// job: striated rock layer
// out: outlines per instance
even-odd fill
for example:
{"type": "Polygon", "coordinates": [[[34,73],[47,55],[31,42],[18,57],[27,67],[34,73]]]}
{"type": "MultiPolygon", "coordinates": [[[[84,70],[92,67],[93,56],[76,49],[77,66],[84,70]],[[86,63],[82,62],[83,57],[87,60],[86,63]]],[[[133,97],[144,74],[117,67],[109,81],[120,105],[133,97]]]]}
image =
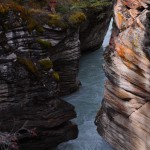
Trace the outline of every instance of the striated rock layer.
{"type": "Polygon", "coordinates": [[[44,150],[49,149],[61,143],[77,137],[78,133],[77,126],[69,121],[77,116],[72,105],[64,101],[58,97],[61,89],[62,93],[70,87],[74,88],[74,86],[78,69],[78,61],[80,54],[79,50],[78,29],[70,31],[69,29],[63,31],[56,28],[53,29],[45,25],[43,34],[38,34],[34,31],[30,34],[26,26],[22,26],[22,21],[18,13],[10,11],[7,17],[1,14],[0,25],[0,131],[4,133],[0,133],[0,149],[17,149],[17,143],[20,150],[44,150]],[[58,84],[60,79],[61,85],[58,84]],[[5,135],[4,132],[8,132],[5,135]],[[65,81],[66,88],[64,85],[65,81]]]}
{"type": "MultiPolygon", "coordinates": [[[[79,64],[80,52],[80,43],[83,43],[81,47],[89,42],[89,38],[85,43],[79,38],[80,33],[79,26],[75,27],[62,28],[47,24],[45,15],[46,12],[35,14],[33,12],[33,19],[30,15],[30,13],[20,6],[10,5],[0,6],[0,149],[9,149],[13,150],[17,149],[26,150],[45,150],[54,147],[62,142],[77,138],[78,132],[77,126],[73,124],[70,120],[76,117],[76,114],[73,106],[59,98],[62,95],[69,94],[79,88],[79,81],[77,80],[77,76],[79,64]],[[41,27],[40,21],[44,23],[41,27]],[[37,21],[40,23],[37,25],[37,21]]],[[[104,26],[110,21],[111,14],[109,17],[100,21],[99,24],[103,24],[85,36],[89,37],[96,37],[88,47],[92,48],[98,45],[97,39],[103,39],[108,26],[104,26]],[[96,34],[101,28],[106,28],[100,34],[96,34]]],[[[93,24],[90,28],[94,28],[93,24]]]]}
{"type": "Polygon", "coordinates": [[[105,89],[103,102],[100,110],[97,115],[95,122],[96,123],[98,132],[117,150],[150,150],[150,9],[150,0],[117,0],[114,6],[114,22],[112,34],[109,47],[106,50],[104,54],[105,63],[104,68],[107,78],[105,85],[105,89]]]}
{"type": "MultiPolygon", "coordinates": [[[[81,25],[80,29],[80,33],[79,37],[81,44],[81,52],[93,51],[99,49],[101,46],[103,42],[105,36],[107,32],[109,26],[110,20],[112,16],[112,8],[113,4],[112,0],[106,0],[106,2],[110,5],[108,5],[101,7],[100,6],[98,7],[90,8],[84,11],[87,17],[87,20],[81,25]]],[[[101,0],[101,4],[103,1],[101,0]]]]}

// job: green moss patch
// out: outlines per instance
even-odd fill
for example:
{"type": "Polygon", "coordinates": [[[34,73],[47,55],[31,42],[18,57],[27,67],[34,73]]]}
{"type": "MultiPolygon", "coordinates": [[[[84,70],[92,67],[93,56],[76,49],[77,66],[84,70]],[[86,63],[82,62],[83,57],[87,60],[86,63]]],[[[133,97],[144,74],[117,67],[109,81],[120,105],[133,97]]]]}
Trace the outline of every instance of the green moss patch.
{"type": "Polygon", "coordinates": [[[41,0],[43,1],[35,0],[26,0],[28,1],[20,0],[12,0],[14,1],[8,0],[2,0],[3,3],[0,4],[0,14],[7,14],[9,10],[12,10],[16,12],[20,12],[20,16],[23,20],[23,22],[27,27],[27,28],[31,34],[33,30],[34,30],[38,32],[39,33],[44,33],[44,28],[42,27],[46,24],[50,26],[51,27],[59,27],[63,29],[65,29],[73,25],[79,25],[87,19],[88,14],[86,13],[88,9],[91,9],[91,12],[95,11],[99,11],[103,13],[100,17],[99,15],[100,18],[104,18],[105,14],[104,15],[105,8],[106,10],[108,6],[112,5],[112,2],[105,0],[107,1],[97,0],[61,0],[57,1],[56,9],[56,13],[52,14],[47,8],[49,8],[49,0],[41,0]]]}
{"type": "Polygon", "coordinates": [[[84,13],[80,12],[77,12],[73,13],[71,16],[70,14],[69,21],[70,24],[75,24],[76,25],[80,24],[86,20],[86,17],[84,13]]]}
{"type": "Polygon", "coordinates": [[[37,44],[38,42],[41,46],[42,47],[46,49],[50,49],[52,46],[52,44],[48,41],[40,39],[38,39],[37,42],[37,44]]]}
{"type": "Polygon", "coordinates": [[[52,61],[48,58],[44,59],[42,59],[38,61],[39,63],[44,69],[48,70],[52,68],[53,66],[53,65],[52,61]]]}
{"type": "Polygon", "coordinates": [[[25,58],[18,57],[17,60],[23,65],[24,65],[27,70],[31,73],[37,76],[39,76],[39,72],[38,69],[32,60],[29,59],[24,57],[25,58]]]}
{"type": "Polygon", "coordinates": [[[53,71],[52,75],[55,80],[59,81],[60,79],[60,78],[59,74],[55,71],[53,71]]]}
{"type": "Polygon", "coordinates": [[[65,21],[64,23],[62,16],[59,14],[49,14],[48,17],[49,17],[48,24],[50,26],[56,27],[65,28],[67,25],[65,21]]]}

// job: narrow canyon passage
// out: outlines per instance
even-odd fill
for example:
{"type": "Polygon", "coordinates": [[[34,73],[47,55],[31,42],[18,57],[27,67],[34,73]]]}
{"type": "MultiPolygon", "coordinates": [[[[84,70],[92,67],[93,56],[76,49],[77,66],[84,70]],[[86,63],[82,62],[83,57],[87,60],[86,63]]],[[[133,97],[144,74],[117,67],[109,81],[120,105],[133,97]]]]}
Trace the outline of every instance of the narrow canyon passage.
{"type": "MultiPolygon", "coordinates": [[[[67,101],[75,106],[77,114],[77,118],[73,121],[78,124],[79,131],[79,135],[77,139],[61,144],[58,146],[57,150],[112,150],[112,149],[99,135],[96,130],[96,126],[94,124],[94,120],[97,112],[100,106],[100,101],[102,100],[103,96],[103,87],[104,85],[105,75],[102,68],[103,60],[103,48],[100,49],[94,52],[86,54],[81,58],[80,63],[79,80],[81,81],[82,85],[79,91],[71,95],[64,98],[67,101]]],[[[107,34],[103,43],[103,47],[105,47],[108,45],[111,32],[111,23],[107,34]]]]}

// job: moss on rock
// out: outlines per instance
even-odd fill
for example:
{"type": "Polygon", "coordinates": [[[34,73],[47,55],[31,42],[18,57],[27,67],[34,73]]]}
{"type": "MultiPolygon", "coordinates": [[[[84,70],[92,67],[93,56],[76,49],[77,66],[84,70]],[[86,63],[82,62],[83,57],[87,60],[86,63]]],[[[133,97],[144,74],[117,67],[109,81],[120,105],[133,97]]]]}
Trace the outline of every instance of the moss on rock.
{"type": "Polygon", "coordinates": [[[49,26],[58,27],[65,28],[67,25],[63,20],[62,16],[59,14],[48,14],[49,19],[48,24],[49,26]]]}
{"type": "Polygon", "coordinates": [[[53,65],[52,61],[48,58],[44,59],[42,59],[38,61],[39,63],[44,69],[48,70],[52,68],[53,66],[53,65]]]}
{"type": "Polygon", "coordinates": [[[46,0],[42,1],[38,1],[34,0],[23,2],[25,1],[19,0],[12,1],[6,0],[7,1],[2,0],[3,4],[0,4],[0,14],[6,14],[11,10],[16,11],[14,12],[19,12],[21,18],[23,19],[23,23],[26,25],[29,32],[30,34],[34,30],[38,32],[39,33],[44,33],[44,28],[42,27],[46,24],[50,26],[51,27],[58,27],[64,29],[71,27],[74,25],[79,25],[83,22],[85,21],[88,16],[86,9],[92,9],[92,11],[98,11],[102,12],[102,15],[98,17],[102,19],[105,15],[103,12],[106,7],[112,4],[112,2],[105,0],[107,1],[97,0],[88,0],[90,1],[84,0],[80,1],[76,0],[70,0],[64,1],[66,0],[61,0],[57,2],[57,7],[55,8],[59,11],[57,13],[53,14],[44,7],[49,7],[48,2],[50,2],[46,0]]]}
{"type": "Polygon", "coordinates": [[[58,73],[59,72],[53,71],[52,75],[55,80],[59,81],[60,79],[60,77],[58,73]]]}
{"type": "Polygon", "coordinates": [[[31,73],[39,77],[39,72],[37,67],[32,60],[29,59],[24,57],[18,57],[17,59],[19,62],[20,63],[25,66],[26,69],[31,73]]]}
{"type": "Polygon", "coordinates": [[[73,13],[72,15],[70,15],[69,19],[69,23],[72,25],[76,25],[80,24],[86,20],[86,17],[84,13],[82,12],[77,12],[73,13]]]}
{"type": "Polygon", "coordinates": [[[42,47],[46,49],[50,49],[52,46],[52,44],[48,41],[40,39],[38,39],[37,42],[37,44],[38,42],[41,46],[42,47]]]}

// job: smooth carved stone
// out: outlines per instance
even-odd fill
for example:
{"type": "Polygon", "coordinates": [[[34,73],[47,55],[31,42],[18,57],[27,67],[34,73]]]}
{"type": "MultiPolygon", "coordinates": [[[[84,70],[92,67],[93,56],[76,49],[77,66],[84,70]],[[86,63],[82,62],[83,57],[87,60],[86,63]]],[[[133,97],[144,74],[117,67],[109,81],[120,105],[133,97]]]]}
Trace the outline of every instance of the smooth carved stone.
{"type": "Polygon", "coordinates": [[[149,150],[150,148],[150,106],[150,48],[149,25],[150,21],[149,16],[149,12],[150,2],[146,0],[117,0],[114,9],[114,24],[109,46],[106,50],[104,54],[105,63],[104,68],[106,75],[108,79],[105,83],[105,89],[103,102],[101,108],[97,114],[95,122],[98,132],[117,150],[149,150]],[[126,19],[127,14],[131,14],[128,17],[126,19]]]}

